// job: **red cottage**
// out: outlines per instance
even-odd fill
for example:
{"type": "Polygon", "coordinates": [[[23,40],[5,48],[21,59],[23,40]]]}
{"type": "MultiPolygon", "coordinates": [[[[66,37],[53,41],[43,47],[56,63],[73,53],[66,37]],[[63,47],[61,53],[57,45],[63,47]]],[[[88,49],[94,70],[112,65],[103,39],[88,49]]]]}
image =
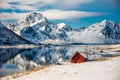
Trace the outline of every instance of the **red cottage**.
{"type": "Polygon", "coordinates": [[[80,63],[85,62],[85,57],[83,56],[78,52],[77,52],[72,56],[70,61],[73,63],[80,63]]]}

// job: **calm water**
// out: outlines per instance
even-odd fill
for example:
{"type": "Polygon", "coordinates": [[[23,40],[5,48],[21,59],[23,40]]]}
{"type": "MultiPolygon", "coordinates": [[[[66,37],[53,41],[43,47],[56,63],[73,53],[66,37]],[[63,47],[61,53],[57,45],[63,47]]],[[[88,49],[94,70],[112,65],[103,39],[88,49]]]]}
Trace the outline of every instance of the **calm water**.
{"type": "Polygon", "coordinates": [[[32,69],[37,67],[41,67],[47,65],[60,63],[62,61],[66,61],[70,59],[73,54],[77,51],[81,52],[84,57],[87,59],[85,60],[92,60],[97,59],[102,57],[102,55],[100,54],[94,54],[94,53],[89,55],[82,53],[83,52],[88,48],[93,49],[91,48],[96,47],[94,46],[78,45],[76,46],[48,46],[46,47],[42,46],[44,47],[30,48],[26,49],[16,48],[0,48],[0,76],[6,75],[7,74],[11,74],[16,72],[20,72],[25,70],[32,69]]]}

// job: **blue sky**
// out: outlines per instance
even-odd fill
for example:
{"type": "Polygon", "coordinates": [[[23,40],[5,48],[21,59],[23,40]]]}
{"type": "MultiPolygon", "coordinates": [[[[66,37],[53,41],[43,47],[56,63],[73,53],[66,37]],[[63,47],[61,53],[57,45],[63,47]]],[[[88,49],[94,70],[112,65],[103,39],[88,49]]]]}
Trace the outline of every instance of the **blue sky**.
{"type": "Polygon", "coordinates": [[[120,0],[0,0],[0,21],[12,23],[10,22],[16,22],[30,12],[36,11],[41,13],[45,16],[50,20],[54,22],[55,23],[59,23],[63,22],[69,25],[74,28],[77,28],[90,25],[96,22],[99,22],[105,19],[110,20],[112,20],[116,22],[120,22],[120,5],[119,7],[120,0]]]}

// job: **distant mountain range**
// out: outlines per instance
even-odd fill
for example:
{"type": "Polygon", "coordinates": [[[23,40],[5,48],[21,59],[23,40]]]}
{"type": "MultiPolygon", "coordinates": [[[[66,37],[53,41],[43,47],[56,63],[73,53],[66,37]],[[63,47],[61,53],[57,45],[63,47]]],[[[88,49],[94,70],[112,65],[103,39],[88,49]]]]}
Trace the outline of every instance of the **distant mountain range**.
{"type": "Polygon", "coordinates": [[[85,28],[80,29],[82,30],[76,31],[72,31],[68,33],[67,34],[72,41],[70,42],[83,43],[99,43],[97,44],[102,43],[104,44],[105,42],[106,44],[113,43],[120,43],[120,24],[118,23],[116,23],[112,21],[103,20],[102,22],[98,23],[96,23],[85,28]]]}
{"type": "Polygon", "coordinates": [[[43,44],[56,44],[77,43],[84,43],[101,44],[109,44],[120,43],[120,23],[117,23],[113,21],[103,20],[102,22],[98,23],[96,23],[85,28],[75,29],[77,30],[72,29],[69,25],[65,24],[66,23],[55,24],[52,22],[48,21],[46,17],[44,17],[41,13],[33,12],[29,14],[25,17],[26,18],[21,19],[18,23],[9,25],[5,27],[4,28],[4,32],[2,32],[4,24],[0,24],[1,29],[0,32],[0,41],[3,42],[6,38],[6,42],[12,43],[20,42],[25,43],[26,41],[26,40],[32,43],[38,44],[42,43],[43,44]],[[6,34],[10,36],[11,37],[4,37],[1,35],[6,34]],[[14,33],[14,37],[13,35],[14,33]],[[17,40],[16,38],[17,36],[17,40]]]}

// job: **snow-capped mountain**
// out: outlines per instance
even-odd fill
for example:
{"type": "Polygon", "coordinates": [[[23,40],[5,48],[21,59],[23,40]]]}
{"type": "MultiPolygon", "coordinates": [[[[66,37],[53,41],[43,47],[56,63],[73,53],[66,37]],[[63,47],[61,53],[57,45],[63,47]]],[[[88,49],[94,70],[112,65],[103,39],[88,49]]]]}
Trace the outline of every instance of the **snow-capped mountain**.
{"type": "Polygon", "coordinates": [[[57,24],[59,29],[61,30],[68,31],[66,32],[71,31],[72,31],[72,28],[64,23],[59,23],[61,24],[57,24]]]}
{"type": "Polygon", "coordinates": [[[65,31],[59,29],[57,25],[47,20],[48,19],[41,14],[42,13],[33,12],[29,14],[24,18],[18,22],[15,29],[14,28],[15,33],[32,42],[35,43],[39,44],[40,43],[54,43],[63,42],[69,40],[65,32],[65,31]]]}
{"type": "Polygon", "coordinates": [[[0,44],[9,44],[22,43],[27,43],[28,41],[17,35],[12,31],[7,28],[0,22],[0,44]]]}
{"type": "Polygon", "coordinates": [[[114,43],[120,43],[120,24],[112,21],[104,20],[102,22],[98,23],[96,23],[85,28],[85,27],[78,29],[73,29],[68,25],[64,24],[66,23],[55,24],[47,20],[46,16],[45,18],[41,13],[36,12],[32,12],[27,15],[16,24],[12,24],[10,25],[10,29],[12,29],[16,34],[29,41],[33,43],[40,44],[38,43],[43,43],[48,44],[48,43],[52,44],[52,43],[56,44],[65,43],[94,43],[101,44],[107,43],[105,44],[114,43]]]}
{"type": "Polygon", "coordinates": [[[70,38],[72,41],[72,42],[81,43],[120,43],[120,24],[118,23],[116,23],[112,21],[103,20],[102,22],[98,23],[96,23],[88,27],[81,31],[74,31],[67,33],[70,38]]]}

